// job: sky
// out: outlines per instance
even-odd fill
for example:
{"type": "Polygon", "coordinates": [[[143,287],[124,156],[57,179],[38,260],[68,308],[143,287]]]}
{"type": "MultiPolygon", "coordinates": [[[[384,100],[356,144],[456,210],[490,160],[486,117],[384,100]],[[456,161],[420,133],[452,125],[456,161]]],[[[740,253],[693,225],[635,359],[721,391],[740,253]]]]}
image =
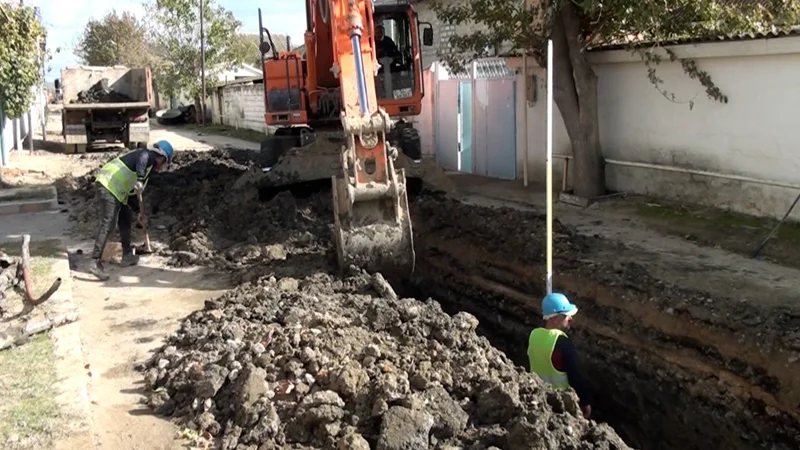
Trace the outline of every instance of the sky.
{"type": "MultiPolygon", "coordinates": [[[[67,2],[63,0],[25,0],[26,4],[41,7],[43,22],[48,31],[48,48],[53,49],[60,46],[61,51],[53,56],[46,79],[51,81],[60,76],[61,68],[79,63],[73,52],[74,46],[88,20],[101,18],[113,9],[119,12],[128,11],[140,16],[144,13],[143,0],[71,0],[67,2]]],[[[273,33],[288,34],[294,43],[302,42],[305,25],[305,0],[215,0],[232,13],[242,22],[241,32],[258,33],[258,8],[261,7],[265,27],[273,33]]]]}

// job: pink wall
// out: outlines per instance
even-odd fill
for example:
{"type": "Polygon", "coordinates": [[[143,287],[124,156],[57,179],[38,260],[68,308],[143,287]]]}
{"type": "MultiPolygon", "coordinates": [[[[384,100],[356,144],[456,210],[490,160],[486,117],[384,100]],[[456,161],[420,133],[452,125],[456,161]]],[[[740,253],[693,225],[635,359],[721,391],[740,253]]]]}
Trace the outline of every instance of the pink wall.
{"type": "Polygon", "coordinates": [[[416,126],[420,132],[423,156],[435,156],[435,136],[434,132],[435,96],[435,74],[431,69],[423,71],[423,79],[425,96],[422,100],[421,114],[416,117],[416,126]]]}

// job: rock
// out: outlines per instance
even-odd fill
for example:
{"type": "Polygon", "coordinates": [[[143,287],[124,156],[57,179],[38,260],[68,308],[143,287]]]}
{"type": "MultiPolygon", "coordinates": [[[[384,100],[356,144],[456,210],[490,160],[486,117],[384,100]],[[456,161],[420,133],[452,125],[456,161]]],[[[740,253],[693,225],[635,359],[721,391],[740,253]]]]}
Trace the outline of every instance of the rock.
{"type": "Polygon", "coordinates": [[[335,391],[346,397],[354,396],[365,383],[369,380],[369,376],[367,374],[360,366],[352,363],[342,368],[333,376],[332,387],[335,391]]]}
{"type": "Polygon", "coordinates": [[[287,256],[287,253],[285,249],[282,245],[266,245],[263,251],[263,255],[267,258],[271,260],[285,260],[287,256]]]}
{"type": "Polygon", "coordinates": [[[354,431],[340,438],[337,445],[337,450],[371,450],[368,442],[364,437],[354,431]]]}
{"type": "Polygon", "coordinates": [[[183,264],[189,265],[193,265],[197,263],[200,259],[198,255],[192,252],[188,251],[176,251],[172,253],[172,254],[176,261],[183,264]]]}
{"type": "Polygon", "coordinates": [[[377,444],[376,450],[427,450],[429,446],[429,435],[434,422],[433,416],[424,411],[414,411],[405,407],[394,406],[383,417],[377,444]]]}
{"type": "Polygon", "coordinates": [[[453,398],[449,394],[445,389],[440,386],[434,386],[424,392],[423,397],[430,413],[433,415],[435,424],[433,428],[433,432],[436,437],[442,439],[454,436],[464,430],[470,417],[453,398]]]}
{"type": "Polygon", "coordinates": [[[237,403],[245,407],[250,407],[263,395],[267,392],[267,388],[265,380],[266,376],[266,372],[264,369],[252,366],[249,366],[237,379],[237,384],[235,389],[238,393],[237,403]]]}
{"type": "Polygon", "coordinates": [[[278,289],[285,292],[294,292],[298,290],[299,286],[299,281],[293,278],[282,278],[278,283],[278,289]]]}
{"type": "Polygon", "coordinates": [[[201,398],[210,398],[214,397],[225,381],[229,372],[226,368],[216,365],[211,365],[202,373],[203,377],[195,386],[196,395],[201,398]]]}

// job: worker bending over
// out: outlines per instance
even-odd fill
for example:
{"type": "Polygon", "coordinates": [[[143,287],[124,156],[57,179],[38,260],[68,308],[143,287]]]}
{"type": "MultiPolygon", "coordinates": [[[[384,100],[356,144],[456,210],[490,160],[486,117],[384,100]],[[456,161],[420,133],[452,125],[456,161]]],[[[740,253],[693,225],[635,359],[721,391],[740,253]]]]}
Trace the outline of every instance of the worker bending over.
{"type": "Polygon", "coordinates": [[[152,170],[164,171],[173,158],[173,148],[169,142],[162,140],[155,144],[153,149],[140,149],[115,158],[104,165],[95,177],[97,190],[96,201],[98,220],[98,227],[92,254],[92,261],[88,271],[104,282],[110,278],[104,270],[101,259],[108,238],[118,224],[123,253],[121,263],[124,267],[138,264],[138,256],[134,255],[131,243],[131,233],[133,214],[137,214],[139,222],[145,225],[146,217],[141,210],[138,198],[145,188],[152,170]]]}
{"type": "Polygon", "coordinates": [[[543,318],[545,322],[544,327],[535,329],[530,333],[527,353],[530,364],[530,370],[558,390],[564,390],[572,387],[577,393],[584,416],[589,419],[591,412],[589,394],[585,380],[581,373],[576,350],[572,342],[564,331],[568,328],[578,309],[575,305],[570,303],[566,296],[560,293],[551,293],[544,297],[542,304],[543,318]]]}

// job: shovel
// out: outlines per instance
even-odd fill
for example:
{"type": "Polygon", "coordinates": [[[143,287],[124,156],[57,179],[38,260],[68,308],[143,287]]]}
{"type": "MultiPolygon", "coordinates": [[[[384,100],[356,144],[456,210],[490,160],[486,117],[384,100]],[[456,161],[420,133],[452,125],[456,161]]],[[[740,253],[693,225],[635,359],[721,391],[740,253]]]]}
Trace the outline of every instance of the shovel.
{"type": "MultiPolygon", "coordinates": [[[[140,219],[139,223],[142,225],[144,231],[145,239],[145,243],[143,248],[137,250],[137,254],[144,255],[153,253],[149,236],[148,227],[147,222],[143,223],[140,219]]],[[[137,196],[139,204],[139,210],[143,212],[145,207],[141,193],[137,193],[137,196]]]]}

